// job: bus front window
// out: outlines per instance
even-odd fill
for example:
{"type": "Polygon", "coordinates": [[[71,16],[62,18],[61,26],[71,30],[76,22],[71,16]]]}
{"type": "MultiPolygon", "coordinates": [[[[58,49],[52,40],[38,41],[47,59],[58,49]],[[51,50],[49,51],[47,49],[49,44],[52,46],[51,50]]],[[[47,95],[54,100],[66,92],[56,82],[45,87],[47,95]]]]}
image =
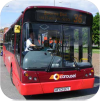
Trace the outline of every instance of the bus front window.
{"type": "MultiPolygon", "coordinates": [[[[31,47],[27,48],[28,51],[23,55],[22,56],[22,64],[23,68],[28,69],[39,69],[48,68],[50,65],[50,68],[74,68],[75,66],[75,61],[76,61],[78,66],[82,68],[83,67],[87,67],[91,66],[91,57],[90,59],[91,50],[90,52],[91,45],[89,41],[90,41],[89,35],[90,37],[90,28],[86,27],[68,26],[62,25],[58,25],[38,23],[28,23],[28,24],[25,29],[28,32],[22,37],[27,39],[26,40],[26,41],[23,41],[23,47],[25,47],[25,46],[24,42],[26,42],[29,38],[30,40],[30,29],[34,35],[34,38],[32,38],[31,39],[32,42],[32,39],[34,39],[33,47],[31,44],[31,47]]],[[[23,48],[24,49],[22,53],[22,55],[24,51],[25,53],[25,49],[23,48]]]]}
{"type": "Polygon", "coordinates": [[[61,25],[57,25],[45,24],[29,23],[28,26],[28,31],[26,35],[25,34],[26,38],[26,41],[23,42],[23,46],[24,48],[25,46],[24,42],[25,44],[26,42],[26,49],[25,47],[23,51],[22,53],[23,61],[22,59],[22,64],[23,68],[33,69],[36,68],[46,68],[51,64],[51,67],[61,67],[62,55],[60,51],[61,50],[60,46],[62,42],[61,37],[62,39],[62,29],[61,25]],[[27,40],[32,40],[30,41],[34,40],[34,43],[31,42],[31,44],[34,44],[34,46],[28,47],[27,42],[27,40]],[[30,35],[30,34],[30,29],[34,35],[31,36],[30,35]],[[37,44],[38,42],[38,46],[37,44]],[[60,64],[59,62],[60,60],[60,64]],[[52,64],[50,63],[52,62],[52,64]],[[34,36],[34,39],[33,37],[34,36]]]}

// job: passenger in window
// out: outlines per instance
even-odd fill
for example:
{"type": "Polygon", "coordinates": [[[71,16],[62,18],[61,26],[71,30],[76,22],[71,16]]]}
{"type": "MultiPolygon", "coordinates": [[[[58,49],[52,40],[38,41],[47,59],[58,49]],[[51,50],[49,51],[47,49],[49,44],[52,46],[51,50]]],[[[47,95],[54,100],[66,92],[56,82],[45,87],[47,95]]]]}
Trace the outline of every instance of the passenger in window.
{"type": "Polygon", "coordinates": [[[44,51],[48,51],[46,50],[50,49],[49,44],[49,40],[44,40],[44,49],[41,50],[44,51]]]}
{"type": "Polygon", "coordinates": [[[56,48],[56,44],[54,39],[53,41],[50,45],[51,48],[55,50],[56,48]]]}

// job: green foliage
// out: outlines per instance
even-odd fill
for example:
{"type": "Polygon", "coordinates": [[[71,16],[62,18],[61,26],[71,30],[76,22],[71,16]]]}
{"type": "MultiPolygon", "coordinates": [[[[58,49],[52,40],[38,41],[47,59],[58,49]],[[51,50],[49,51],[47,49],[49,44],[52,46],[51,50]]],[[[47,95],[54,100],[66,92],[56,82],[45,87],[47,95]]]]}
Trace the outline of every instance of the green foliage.
{"type": "MultiPolygon", "coordinates": [[[[83,45],[89,44],[88,43],[88,28],[84,28],[86,27],[82,28],[82,34],[81,32],[82,36],[82,41],[83,45]]],[[[79,42],[79,30],[77,28],[75,31],[74,29],[74,34],[75,42],[79,42]]]]}
{"type": "Polygon", "coordinates": [[[3,29],[0,29],[0,33],[3,33],[3,29]]]}
{"type": "Polygon", "coordinates": [[[93,17],[93,21],[92,32],[93,32],[92,37],[92,43],[95,43],[93,44],[98,45],[99,48],[100,46],[100,32],[99,28],[100,24],[100,20],[99,17],[100,17],[99,13],[95,13],[97,14],[93,17]]]}
{"type": "Polygon", "coordinates": [[[78,42],[79,40],[79,32],[78,31],[80,30],[77,29],[75,30],[74,31],[74,36],[75,42],[78,42]]]}
{"type": "Polygon", "coordinates": [[[83,45],[89,44],[88,43],[88,36],[89,32],[88,34],[88,28],[83,28],[82,31],[82,39],[83,45]]]}

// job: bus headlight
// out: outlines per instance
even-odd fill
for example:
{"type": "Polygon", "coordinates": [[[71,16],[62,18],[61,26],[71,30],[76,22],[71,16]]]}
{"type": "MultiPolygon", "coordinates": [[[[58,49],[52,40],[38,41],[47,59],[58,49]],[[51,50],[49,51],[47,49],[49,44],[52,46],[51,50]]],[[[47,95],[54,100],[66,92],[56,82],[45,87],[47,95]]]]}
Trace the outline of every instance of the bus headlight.
{"type": "Polygon", "coordinates": [[[88,77],[88,74],[85,74],[86,77],[88,77]]]}
{"type": "Polygon", "coordinates": [[[93,75],[91,74],[93,73],[89,73],[89,76],[93,75]]]}
{"type": "Polygon", "coordinates": [[[35,81],[37,81],[37,78],[35,77],[32,79],[35,81]]]}
{"type": "Polygon", "coordinates": [[[32,80],[32,77],[30,76],[27,78],[30,80],[32,80]]]}

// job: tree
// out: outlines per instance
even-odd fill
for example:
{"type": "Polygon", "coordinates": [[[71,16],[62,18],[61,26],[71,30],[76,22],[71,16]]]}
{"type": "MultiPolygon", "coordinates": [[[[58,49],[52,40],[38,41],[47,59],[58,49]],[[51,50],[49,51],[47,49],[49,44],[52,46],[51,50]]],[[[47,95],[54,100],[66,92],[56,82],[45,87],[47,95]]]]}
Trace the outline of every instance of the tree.
{"type": "Polygon", "coordinates": [[[100,47],[100,32],[99,28],[100,24],[100,20],[99,17],[100,17],[99,13],[95,13],[97,14],[93,17],[93,21],[92,32],[93,32],[92,37],[92,43],[95,43],[93,44],[98,45],[99,49],[100,47]]]}
{"type": "MultiPolygon", "coordinates": [[[[88,28],[82,28],[82,34],[81,32],[82,36],[82,44],[84,45],[88,44],[88,28]]],[[[79,42],[79,29],[75,29],[74,32],[74,34],[75,42],[79,42]]]]}

